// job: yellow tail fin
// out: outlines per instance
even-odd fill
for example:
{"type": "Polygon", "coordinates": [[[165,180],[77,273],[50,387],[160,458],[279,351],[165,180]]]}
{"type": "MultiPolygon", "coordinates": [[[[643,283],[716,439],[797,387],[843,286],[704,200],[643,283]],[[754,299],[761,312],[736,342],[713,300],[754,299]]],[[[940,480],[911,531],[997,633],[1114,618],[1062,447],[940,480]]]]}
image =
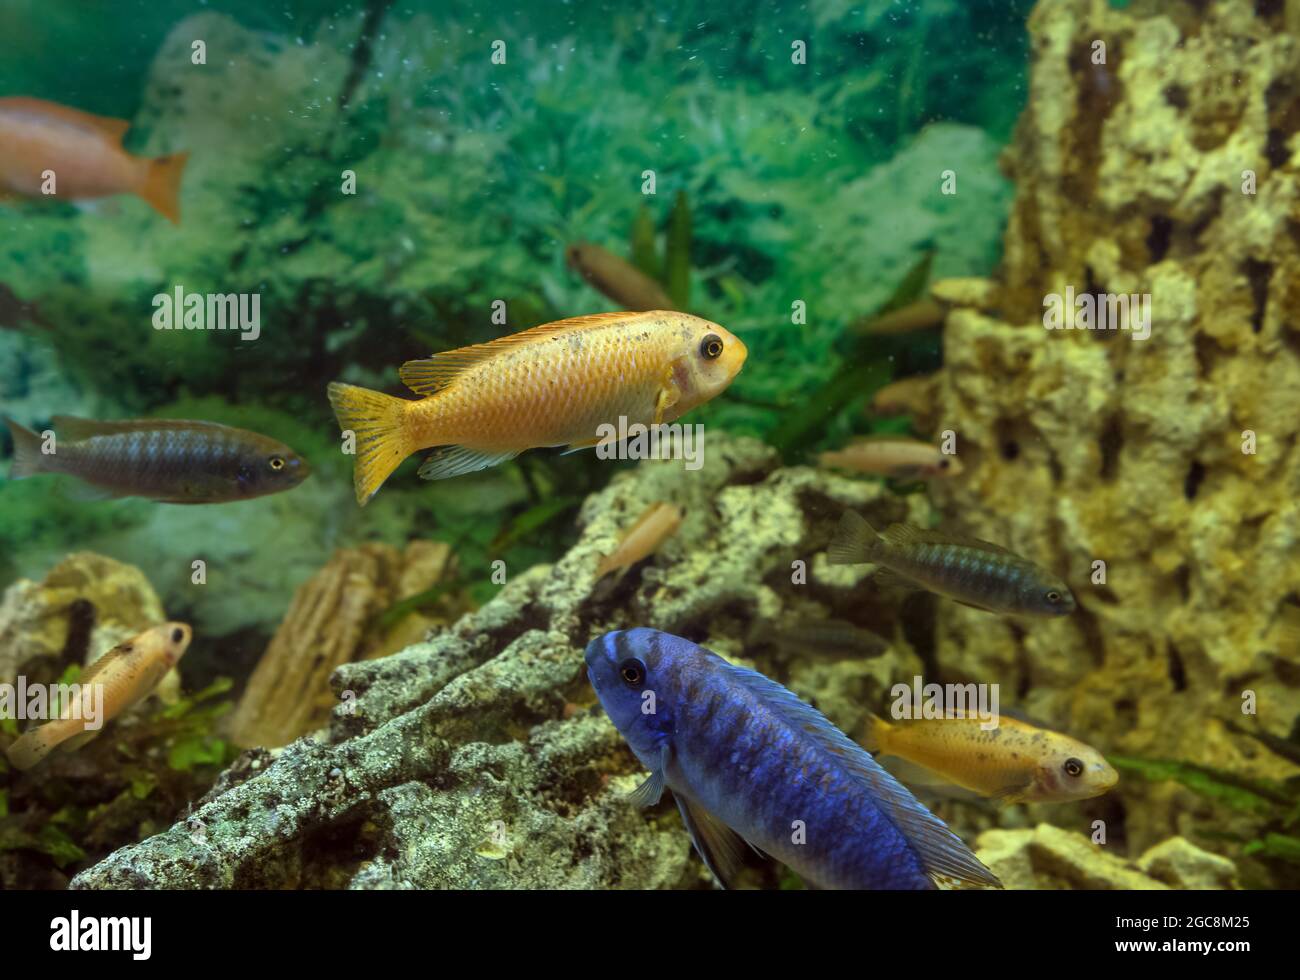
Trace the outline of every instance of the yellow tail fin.
{"type": "Polygon", "coordinates": [[[342,431],[353,432],[356,440],[354,482],[357,501],[363,507],[401,462],[414,451],[408,442],[405,427],[406,400],[352,385],[335,382],[328,385],[328,395],[342,431]]]}
{"type": "Polygon", "coordinates": [[[157,158],[152,160],[143,185],[139,193],[148,204],[174,224],[180,224],[179,194],[184,170],[189,158],[189,153],[183,152],[157,158]]]}

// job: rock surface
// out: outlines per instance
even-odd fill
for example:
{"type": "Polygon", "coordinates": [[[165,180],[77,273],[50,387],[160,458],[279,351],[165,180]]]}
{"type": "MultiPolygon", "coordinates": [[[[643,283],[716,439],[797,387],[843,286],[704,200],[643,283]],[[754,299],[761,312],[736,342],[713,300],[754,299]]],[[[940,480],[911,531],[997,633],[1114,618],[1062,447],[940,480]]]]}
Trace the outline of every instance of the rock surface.
{"type": "Polygon", "coordinates": [[[338,700],[329,729],[276,751],[245,753],[183,825],[116,853],[76,878],[76,887],[229,887],[327,884],[366,888],[439,887],[663,887],[707,884],[671,803],[641,814],[621,798],[642,778],[638,765],[593,698],[581,660],[586,642],[609,629],[648,624],[701,640],[726,656],[759,663],[851,731],[893,682],[920,672],[920,660],[898,628],[897,611],[860,584],[862,569],[828,567],[823,551],[842,509],[857,506],[873,520],[925,519],[923,498],[891,496],[879,486],[805,468],[782,469],[773,451],[753,440],[716,438],[710,440],[703,470],[687,473],[677,462],[649,463],[618,477],[584,504],[582,538],[558,564],[514,572],[496,598],[455,625],[391,657],[341,665],[331,679],[338,700]],[[743,640],[754,618],[775,622],[819,613],[850,619],[895,639],[888,653],[871,661],[805,666],[789,675],[771,646],[743,640]],[[632,569],[612,594],[593,593],[596,564],[649,503],[671,501],[685,511],[683,526],[658,555],[632,569]],[[793,584],[800,561],[807,562],[806,584],[793,584]]]}
{"type": "MultiPolygon", "coordinates": [[[[1079,614],[1038,630],[943,603],[938,626],[941,665],[952,673],[1024,693],[1023,708],[1110,753],[1187,761],[1258,778],[1286,779],[1297,769],[1227,728],[1253,694],[1264,730],[1285,737],[1300,715],[1300,652],[1285,643],[1281,626],[1300,596],[1300,445],[1293,436],[1300,408],[1300,246],[1292,220],[1300,191],[1286,119],[1300,107],[1300,45],[1282,28],[1295,7],[1239,2],[1111,8],[1110,4],[1039,4],[1028,24],[1035,53],[1030,104],[1004,162],[1017,185],[996,315],[970,308],[956,310],[946,320],[938,429],[954,430],[965,473],[936,487],[936,503],[963,531],[1002,543],[1064,572],[1082,606],[1079,614]],[[1044,330],[1045,297],[1073,293],[1150,295],[1151,333],[1044,330]],[[1106,64],[1091,60],[1097,40],[1105,42],[1106,64]],[[1243,193],[1252,170],[1257,192],[1243,193]]],[[[1212,820],[1230,830],[1231,814],[1210,817],[1191,791],[1126,779],[1103,813],[1137,851],[1212,820]]]]}

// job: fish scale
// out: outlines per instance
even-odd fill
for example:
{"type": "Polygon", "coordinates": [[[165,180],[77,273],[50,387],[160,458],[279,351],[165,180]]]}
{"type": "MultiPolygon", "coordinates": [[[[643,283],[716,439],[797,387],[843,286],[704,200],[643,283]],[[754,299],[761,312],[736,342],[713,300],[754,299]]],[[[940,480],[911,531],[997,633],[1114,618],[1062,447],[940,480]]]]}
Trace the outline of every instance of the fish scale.
{"type": "Polygon", "coordinates": [[[214,423],[185,420],[134,420],[102,422],[55,416],[55,452],[43,454],[39,436],[10,421],[16,452],[15,479],[43,472],[57,472],[80,478],[102,495],[119,496],[138,495],[164,501],[190,503],[219,502],[249,498],[294,487],[311,472],[309,466],[286,445],[259,434],[214,423]]]}
{"type": "Polygon", "coordinates": [[[783,687],[753,671],[737,667],[690,641],[651,629],[640,628],[607,634],[590,642],[585,655],[590,680],[605,709],[651,776],[635,794],[641,803],[654,802],[665,787],[674,793],[696,847],[723,884],[731,883],[740,867],[740,839],[789,865],[812,886],[823,887],[924,889],[949,876],[973,883],[996,886],[997,881],[962,842],[866,754],[813,709],[783,687]]]}
{"type": "Polygon", "coordinates": [[[607,313],[558,321],[485,343],[404,363],[400,377],[421,398],[413,402],[335,381],[327,389],[341,429],[356,436],[355,492],[363,506],[406,456],[424,449],[435,449],[419,470],[424,479],[444,479],[494,466],[529,448],[564,446],[575,449],[593,446],[605,433],[602,428],[670,422],[724,390],[745,361],[745,345],[717,324],[685,314],[655,310],[647,313],[607,313]]]}

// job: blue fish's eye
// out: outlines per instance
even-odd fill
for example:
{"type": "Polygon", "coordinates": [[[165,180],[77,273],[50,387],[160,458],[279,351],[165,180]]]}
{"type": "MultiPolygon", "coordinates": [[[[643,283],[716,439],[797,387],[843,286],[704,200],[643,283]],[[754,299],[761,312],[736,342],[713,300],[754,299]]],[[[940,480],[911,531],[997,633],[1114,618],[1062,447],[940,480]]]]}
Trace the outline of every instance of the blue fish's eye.
{"type": "Polygon", "coordinates": [[[623,661],[619,667],[619,675],[627,685],[634,687],[639,686],[645,680],[645,668],[643,663],[633,657],[623,661]]]}
{"type": "Polygon", "coordinates": [[[1061,601],[1062,597],[1061,593],[1055,590],[1051,590],[1046,593],[1045,599],[1050,603],[1055,604],[1061,601]]]}
{"type": "Polygon", "coordinates": [[[281,456],[272,456],[268,462],[271,469],[275,471],[279,471],[285,467],[286,461],[281,456]]]}

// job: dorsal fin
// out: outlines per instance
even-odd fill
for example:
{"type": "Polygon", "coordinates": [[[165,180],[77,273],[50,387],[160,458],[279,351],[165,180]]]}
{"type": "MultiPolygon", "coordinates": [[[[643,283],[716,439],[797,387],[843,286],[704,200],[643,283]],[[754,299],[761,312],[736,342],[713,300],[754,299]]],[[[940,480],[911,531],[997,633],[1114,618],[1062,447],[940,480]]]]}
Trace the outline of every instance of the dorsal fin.
{"type": "Polygon", "coordinates": [[[50,420],[58,437],[75,440],[140,431],[180,431],[191,432],[201,430],[236,432],[245,431],[219,423],[200,420],[163,418],[159,419],[96,420],[63,415],[55,415],[50,420]]]}
{"type": "Polygon", "coordinates": [[[130,121],[96,115],[73,108],[44,100],[24,97],[0,99],[0,110],[7,109],[32,115],[58,119],[70,124],[99,131],[119,145],[131,125],[130,121]]]}
{"type": "Polygon", "coordinates": [[[918,801],[910,792],[875,761],[870,754],[851,741],[817,710],[799,699],[787,689],[757,672],[721,661],[735,678],[774,709],[792,725],[800,729],[827,751],[839,757],[847,770],[863,781],[876,802],[918,853],[927,872],[934,879],[946,877],[977,885],[1001,887],[1000,881],[978,859],[962,840],[918,801]]]}
{"type": "Polygon", "coordinates": [[[577,331],[601,327],[620,320],[629,320],[646,314],[622,311],[570,318],[541,325],[485,343],[461,348],[433,355],[429,358],[405,362],[399,372],[400,378],[411,390],[421,395],[428,396],[449,385],[461,372],[485,360],[521,346],[561,332],[577,331]]]}
{"type": "Polygon", "coordinates": [[[930,530],[907,524],[897,523],[889,526],[881,535],[890,545],[897,546],[925,543],[944,544],[969,547],[985,551],[1009,555],[1020,559],[1019,555],[1000,545],[960,533],[938,529],[930,530]]]}
{"type": "Polygon", "coordinates": [[[128,657],[137,652],[135,638],[114,647],[98,658],[86,668],[80,679],[82,685],[88,684],[114,663],[128,657]]]}

